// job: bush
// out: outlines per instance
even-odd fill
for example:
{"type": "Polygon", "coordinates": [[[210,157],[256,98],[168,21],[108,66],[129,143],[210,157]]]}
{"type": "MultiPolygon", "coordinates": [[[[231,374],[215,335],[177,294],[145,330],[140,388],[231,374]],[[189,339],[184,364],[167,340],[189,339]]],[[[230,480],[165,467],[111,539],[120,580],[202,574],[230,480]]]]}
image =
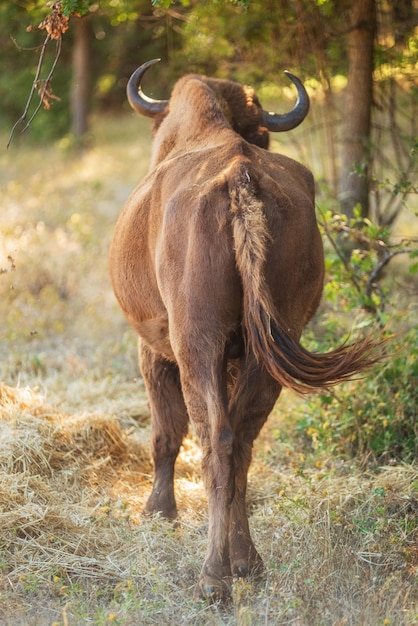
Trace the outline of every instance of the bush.
{"type": "MultiPolygon", "coordinates": [[[[320,339],[311,339],[310,348],[322,351],[330,348],[331,337],[342,334],[347,317],[353,325],[353,316],[357,327],[377,336],[393,334],[386,347],[387,357],[361,377],[313,399],[302,413],[298,422],[298,429],[308,440],[313,448],[368,459],[383,463],[390,461],[412,462],[418,453],[418,427],[417,423],[418,391],[418,326],[416,322],[416,307],[410,303],[403,307],[402,298],[392,279],[388,264],[394,257],[415,258],[416,252],[403,241],[402,248],[391,243],[388,232],[356,214],[352,221],[341,215],[328,213],[320,216],[323,231],[328,242],[326,255],[327,277],[326,295],[327,301],[321,320],[325,319],[325,331],[320,339]],[[351,248],[351,255],[343,251],[351,248]]],[[[411,277],[417,272],[417,264],[411,263],[408,270],[411,277]]]]}
{"type": "Polygon", "coordinates": [[[395,353],[379,364],[364,378],[342,385],[337,391],[321,395],[308,404],[306,413],[302,415],[298,425],[298,430],[307,436],[315,449],[329,450],[334,453],[360,457],[363,461],[367,456],[380,463],[396,461],[413,462],[418,456],[418,425],[417,418],[418,396],[418,327],[414,327],[403,335],[404,346],[395,345],[395,353]]]}

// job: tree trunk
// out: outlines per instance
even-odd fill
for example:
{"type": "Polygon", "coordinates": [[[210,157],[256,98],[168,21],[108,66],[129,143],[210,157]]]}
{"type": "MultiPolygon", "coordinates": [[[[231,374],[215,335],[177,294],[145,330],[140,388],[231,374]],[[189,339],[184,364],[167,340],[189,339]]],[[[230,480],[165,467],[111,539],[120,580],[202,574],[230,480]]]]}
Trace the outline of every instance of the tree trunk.
{"type": "Polygon", "coordinates": [[[374,42],[376,27],[376,11],[375,0],[353,0],[350,11],[350,31],[348,37],[348,57],[349,65],[344,118],[342,159],[340,181],[340,194],[341,210],[349,217],[353,216],[354,208],[357,204],[361,204],[363,216],[367,216],[369,208],[369,173],[371,157],[370,144],[371,122],[371,113],[373,94],[373,60],[374,42]]]}
{"type": "Polygon", "coordinates": [[[75,137],[81,139],[86,132],[88,127],[88,115],[91,84],[90,61],[90,23],[88,17],[82,17],[80,18],[73,18],[74,40],[72,61],[73,71],[73,76],[71,92],[71,119],[72,117],[71,129],[75,137]]]}

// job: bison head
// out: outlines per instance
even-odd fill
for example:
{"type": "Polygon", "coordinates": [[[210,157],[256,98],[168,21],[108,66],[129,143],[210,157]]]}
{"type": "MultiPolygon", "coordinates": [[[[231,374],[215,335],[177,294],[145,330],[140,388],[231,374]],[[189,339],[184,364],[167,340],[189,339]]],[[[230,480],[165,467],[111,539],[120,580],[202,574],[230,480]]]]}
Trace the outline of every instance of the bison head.
{"type": "MultiPolygon", "coordinates": [[[[269,141],[268,131],[281,132],[293,129],[303,121],[309,111],[309,97],[301,81],[296,76],[285,70],[286,75],[292,80],[298,90],[298,98],[294,107],[290,112],[283,114],[268,112],[263,109],[253,88],[241,85],[232,81],[220,79],[214,79],[198,75],[188,75],[203,82],[213,91],[224,113],[226,119],[234,130],[248,142],[267,149],[269,141]]],[[[141,83],[143,77],[150,67],[160,61],[160,59],[153,59],[143,64],[133,73],[128,82],[127,89],[128,100],[133,109],[139,113],[154,119],[154,131],[158,128],[164,118],[168,114],[170,107],[170,100],[155,100],[145,95],[142,90],[141,83]]]]}

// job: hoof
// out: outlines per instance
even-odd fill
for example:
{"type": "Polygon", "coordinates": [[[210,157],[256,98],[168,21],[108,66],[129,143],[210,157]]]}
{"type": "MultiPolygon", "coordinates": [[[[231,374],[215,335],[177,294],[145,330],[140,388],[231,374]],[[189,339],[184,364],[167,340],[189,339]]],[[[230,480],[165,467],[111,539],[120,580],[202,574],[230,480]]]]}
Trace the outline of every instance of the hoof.
{"type": "Polygon", "coordinates": [[[175,507],[159,506],[149,501],[148,501],[143,510],[142,515],[145,517],[152,517],[158,515],[163,518],[170,521],[174,521],[177,517],[177,508],[175,507]]]}
{"type": "Polygon", "coordinates": [[[250,575],[257,577],[263,574],[264,568],[263,562],[260,556],[256,553],[249,558],[245,559],[238,559],[231,564],[233,576],[240,578],[246,577],[250,575]]]}
{"type": "Polygon", "coordinates": [[[155,511],[144,509],[142,513],[142,517],[144,518],[148,518],[149,519],[155,517],[153,516],[159,517],[167,521],[174,522],[175,524],[177,516],[177,513],[172,511],[160,511],[162,510],[155,511]]]}
{"type": "Polygon", "coordinates": [[[202,574],[195,590],[195,599],[203,599],[211,603],[227,601],[231,596],[232,577],[217,578],[202,574]]]}

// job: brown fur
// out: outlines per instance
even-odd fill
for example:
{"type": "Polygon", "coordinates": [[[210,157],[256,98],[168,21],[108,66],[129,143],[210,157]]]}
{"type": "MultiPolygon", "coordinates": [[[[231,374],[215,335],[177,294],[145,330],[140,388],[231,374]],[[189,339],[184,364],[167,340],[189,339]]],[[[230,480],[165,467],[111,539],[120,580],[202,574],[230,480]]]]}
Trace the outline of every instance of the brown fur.
{"type": "Polygon", "coordinates": [[[372,345],[367,341],[323,354],[309,353],[298,343],[303,329],[318,307],[323,287],[324,266],[322,242],[315,219],[313,178],[307,169],[287,157],[267,152],[268,132],[260,124],[260,109],[254,91],[233,83],[188,74],[176,83],[167,109],[155,119],[153,153],[150,172],[129,198],[117,223],[110,254],[110,269],[113,286],[121,307],[140,338],[139,356],[141,370],[149,393],[153,423],[152,441],[155,479],[145,511],[174,518],[177,514],[173,486],[174,464],[190,419],[203,449],[203,475],[208,497],[209,513],[208,548],[198,587],[199,593],[212,599],[228,595],[230,577],[261,567],[261,560],[250,537],[245,502],[247,476],[253,443],[284,385],[301,393],[337,383],[370,364],[372,345]]]}

